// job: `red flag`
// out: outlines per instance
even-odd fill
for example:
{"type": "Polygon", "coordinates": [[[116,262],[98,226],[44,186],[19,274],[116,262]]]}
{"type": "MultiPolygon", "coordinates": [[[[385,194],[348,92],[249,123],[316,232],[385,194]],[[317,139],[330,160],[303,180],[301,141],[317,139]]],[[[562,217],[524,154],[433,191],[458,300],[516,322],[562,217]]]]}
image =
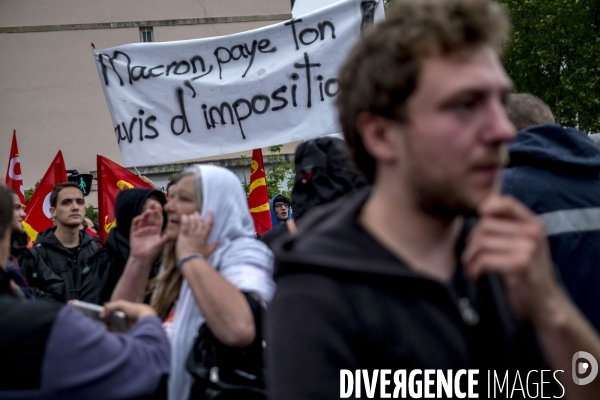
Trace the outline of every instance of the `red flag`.
{"type": "Polygon", "coordinates": [[[58,184],[67,181],[67,175],[64,161],[61,150],[59,151],[37,187],[25,209],[26,216],[24,220],[24,227],[30,238],[33,242],[39,233],[53,226],[50,210],[50,195],[54,187],[58,184]]]}
{"type": "Polygon", "coordinates": [[[128,170],[103,156],[97,155],[97,173],[99,214],[98,218],[99,226],[99,235],[104,241],[108,233],[115,225],[115,204],[118,193],[122,190],[126,190],[132,188],[148,188],[153,189],[153,187],[139,177],[128,170]]]}
{"type": "Polygon", "coordinates": [[[6,185],[16,191],[20,198],[21,204],[25,205],[24,191],[19,154],[18,149],[16,137],[16,130],[14,130],[13,135],[11,148],[8,166],[5,181],[6,185]]]}
{"type": "Polygon", "coordinates": [[[272,228],[272,223],[270,213],[269,201],[264,168],[262,153],[261,149],[254,149],[252,155],[252,159],[250,181],[250,186],[248,203],[254,222],[256,231],[259,235],[263,235],[266,231],[272,228]]]}

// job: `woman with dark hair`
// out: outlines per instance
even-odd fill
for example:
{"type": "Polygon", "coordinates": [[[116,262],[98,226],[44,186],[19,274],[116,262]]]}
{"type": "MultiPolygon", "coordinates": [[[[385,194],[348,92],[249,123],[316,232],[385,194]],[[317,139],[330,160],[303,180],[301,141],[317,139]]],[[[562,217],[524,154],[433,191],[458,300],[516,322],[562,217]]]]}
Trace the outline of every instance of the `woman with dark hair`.
{"type": "Polygon", "coordinates": [[[270,300],[275,288],[272,278],[273,255],[265,245],[255,239],[253,221],[249,211],[246,198],[238,178],[229,170],[214,166],[202,165],[189,168],[178,177],[171,197],[165,207],[169,223],[161,235],[160,219],[151,209],[133,220],[131,238],[132,250],[124,272],[113,294],[112,300],[122,299],[140,302],[143,297],[152,261],[163,251],[162,273],[155,279],[154,297],[151,304],[163,318],[174,309],[174,317],[171,332],[172,354],[169,399],[188,399],[194,382],[186,367],[186,361],[202,326],[206,325],[217,340],[227,347],[240,348],[254,343],[259,336],[260,326],[256,326],[254,312],[256,304],[270,300]]]}
{"type": "MultiPolygon", "coordinates": [[[[100,304],[110,300],[111,294],[123,272],[130,253],[130,244],[129,240],[131,227],[134,217],[140,215],[146,210],[152,208],[156,209],[162,217],[162,227],[166,225],[166,216],[163,210],[166,200],[164,194],[158,190],[142,188],[134,188],[122,191],[117,195],[115,206],[116,226],[108,232],[104,248],[93,256],[88,262],[89,269],[84,270],[84,280],[80,299],[89,302],[100,304]]],[[[158,257],[153,264],[150,274],[151,279],[157,275],[160,265],[158,257]]]]}

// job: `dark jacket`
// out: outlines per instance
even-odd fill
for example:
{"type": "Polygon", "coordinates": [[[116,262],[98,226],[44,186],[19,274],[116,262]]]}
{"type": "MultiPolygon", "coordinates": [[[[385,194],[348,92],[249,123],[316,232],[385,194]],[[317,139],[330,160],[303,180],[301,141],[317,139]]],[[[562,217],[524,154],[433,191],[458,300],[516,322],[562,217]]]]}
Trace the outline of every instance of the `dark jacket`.
{"type": "Polygon", "coordinates": [[[11,234],[10,249],[10,254],[15,257],[19,264],[22,264],[26,252],[28,247],[29,242],[29,238],[26,232],[14,232],[11,234]]]}
{"type": "Polygon", "coordinates": [[[165,393],[167,372],[169,368],[170,346],[157,317],[145,317],[139,320],[126,335],[108,333],[105,327],[71,308],[54,302],[36,301],[26,302],[7,296],[7,274],[0,268],[0,355],[0,399],[141,399],[165,393]]]}
{"type": "Polygon", "coordinates": [[[83,230],[79,230],[80,242],[76,258],[54,235],[56,226],[39,234],[32,248],[28,250],[27,254],[23,262],[22,269],[30,286],[36,289],[39,296],[48,297],[60,302],[66,302],[72,299],[79,299],[82,285],[82,271],[85,267],[89,258],[95,253],[101,249],[102,243],[100,239],[92,236],[83,230]]]}
{"type": "MultiPolygon", "coordinates": [[[[356,222],[356,216],[368,197],[368,190],[361,190],[348,198],[325,206],[308,214],[296,237],[282,238],[275,253],[277,291],[269,307],[267,360],[272,399],[332,399],[340,397],[340,370],[374,369],[409,370],[439,369],[443,370],[480,369],[478,391],[485,398],[487,370],[509,371],[511,383],[517,371],[543,370],[544,364],[530,327],[517,320],[511,310],[499,279],[493,275],[486,276],[477,283],[464,278],[459,267],[452,283],[443,284],[418,274],[389,252],[356,222]]],[[[465,244],[462,238],[457,247],[457,259],[465,244]]],[[[547,385],[544,393],[551,393],[553,388],[547,385]]]]}
{"type": "Polygon", "coordinates": [[[565,128],[558,125],[540,125],[521,131],[510,147],[510,166],[504,171],[503,192],[517,198],[540,216],[545,223],[553,260],[564,286],[576,304],[600,333],[600,150],[586,134],[571,128],[565,128]]]}
{"type": "MultiPolygon", "coordinates": [[[[104,248],[98,252],[88,260],[88,265],[84,270],[84,274],[81,295],[81,300],[97,304],[102,304],[109,300],[114,289],[124,270],[130,251],[129,237],[133,218],[141,214],[146,200],[151,197],[160,202],[163,206],[166,202],[164,194],[158,190],[135,188],[123,191],[118,194],[115,204],[116,227],[110,230],[106,239],[104,248]]],[[[160,262],[155,262],[151,271],[150,278],[156,276],[160,267],[160,262]]],[[[162,214],[166,224],[166,214],[162,214]]]]}

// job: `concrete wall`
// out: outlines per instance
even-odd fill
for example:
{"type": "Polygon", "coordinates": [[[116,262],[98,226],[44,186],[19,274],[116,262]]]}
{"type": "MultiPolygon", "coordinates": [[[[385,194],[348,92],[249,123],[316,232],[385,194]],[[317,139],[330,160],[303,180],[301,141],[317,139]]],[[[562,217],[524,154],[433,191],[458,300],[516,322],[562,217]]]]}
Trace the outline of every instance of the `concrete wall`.
{"type": "MultiPolygon", "coordinates": [[[[32,187],[42,176],[58,150],[62,150],[68,168],[84,173],[96,170],[96,154],[101,154],[120,164],[121,159],[107,106],[103,94],[89,43],[100,49],[139,41],[139,26],[154,26],[154,41],[168,41],[220,36],[252,29],[275,23],[291,17],[289,0],[14,0],[0,0],[0,144],[0,169],[7,165],[13,128],[16,129],[25,189],[32,187]]],[[[89,204],[97,205],[96,192],[87,197],[89,204]]],[[[294,151],[295,146],[286,146],[284,152],[294,151]]]]}

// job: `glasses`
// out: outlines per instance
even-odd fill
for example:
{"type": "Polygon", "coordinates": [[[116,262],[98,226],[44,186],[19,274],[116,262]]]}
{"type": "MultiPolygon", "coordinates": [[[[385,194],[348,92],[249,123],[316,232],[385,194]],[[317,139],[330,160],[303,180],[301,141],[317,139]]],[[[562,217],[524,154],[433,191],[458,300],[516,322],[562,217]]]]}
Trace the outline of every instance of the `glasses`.
{"type": "Polygon", "coordinates": [[[285,203],[276,203],[275,205],[274,203],[274,208],[280,208],[284,207],[289,209],[289,205],[285,203]]]}

